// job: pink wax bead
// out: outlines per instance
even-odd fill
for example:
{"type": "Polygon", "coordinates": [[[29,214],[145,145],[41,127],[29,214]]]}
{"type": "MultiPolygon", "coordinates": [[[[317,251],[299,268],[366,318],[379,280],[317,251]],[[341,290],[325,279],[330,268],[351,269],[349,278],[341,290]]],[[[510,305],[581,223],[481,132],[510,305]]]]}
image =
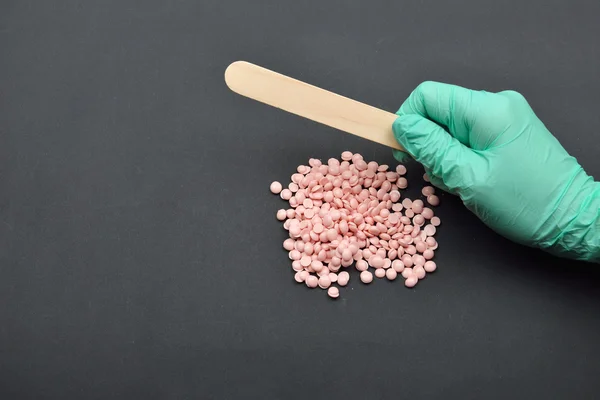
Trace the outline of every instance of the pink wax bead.
{"type": "Polygon", "coordinates": [[[357,270],[363,272],[361,271],[366,271],[368,268],[368,264],[367,262],[363,260],[358,260],[360,261],[357,261],[355,266],[357,270]]]}
{"type": "Polygon", "coordinates": [[[436,263],[432,261],[427,261],[424,266],[424,270],[428,273],[430,273],[434,272],[437,268],[436,263]]]}
{"type": "Polygon", "coordinates": [[[289,189],[283,189],[280,193],[280,197],[284,200],[289,200],[292,198],[293,194],[289,189]]]}
{"type": "Polygon", "coordinates": [[[389,281],[395,280],[398,274],[393,268],[392,268],[385,270],[385,275],[389,281]]]}
{"type": "Polygon", "coordinates": [[[382,268],[384,265],[384,260],[381,256],[377,255],[374,256],[369,259],[369,264],[375,268],[382,268]]]}
{"type": "Polygon", "coordinates": [[[432,210],[429,208],[425,207],[421,213],[421,216],[424,218],[429,220],[433,218],[434,216],[433,210],[432,210]]]}
{"type": "Polygon", "coordinates": [[[421,191],[423,195],[423,196],[427,197],[434,194],[435,193],[435,189],[431,186],[424,186],[421,191]]]}
{"type": "Polygon", "coordinates": [[[350,277],[348,272],[344,271],[343,271],[339,273],[337,277],[337,284],[341,286],[345,286],[348,284],[350,277]]]}
{"type": "Polygon", "coordinates": [[[294,240],[290,238],[291,239],[287,239],[283,242],[283,246],[285,250],[290,251],[294,250],[295,245],[295,241],[294,240]]]}
{"type": "Polygon", "coordinates": [[[299,260],[294,260],[292,263],[292,269],[297,272],[304,270],[304,267],[301,265],[299,260]]]}
{"type": "Polygon", "coordinates": [[[401,273],[401,274],[405,279],[408,278],[413,275],[413,269],[411,268],[405,268],[401,273]]]}
{"type": "Polygon", "coordinates": [[[276,218],[280,221],[284,221],[287,217],[287,215],[286,210],[282,209],[279,209],[276,214],[276,218]]]}
{"type": "Polygon", "coordinates": [[[426,275],[426,271],[424,270],[423,266],[419,266],[414,268],[414,275],[416,275],[418,279],[424,279],[426,275]]]}
{"type": "Polygon", "coordinates": [[[328,275],[324,275],[319,278],[318,279],[318,285],[321,289],[325,289],[329,288],[330,285],[331,287],[331,281],[328,275]]]}
{"type": "Polygon", "coordinates": [[[412,221],[413,223],[413,225],[420,226],[424,225],[425,221],[425,218],[423,217],[424,216],[420,214],[414,216],[412,221]]]}
{"type": "Polygon", "coordinates": [[[403,165],[398,165],[396,168],[396,172],[400,175],[405,175],[407,171],[406,167],[403,165]]]}
{"type": "Polygon", "coordinates": [[[335,287],[329,287],[328,292],[328,296],[334,299],[339,297],[339,289],[335,287]]]}
{"type": "Polygon", "coordinates": [[[406,278],[405,282],[405,286],[409,288],[413,288],[418,282],[418,278],[414,276],[409,276],[411,277],[406,278]]]}
{"type": "Polygon", "coordinates": [[[423,252],[423,257],[427,260],[431,260],[434,256],[434,251],[432,249],[428,249],[423,252]]]}
{"type": "Polygon", "coordinates": [[[313,275],[309,275],[305,280],[306,285],[310,288],[316,288],[318,285],[318,280],[320,279],[313,275]]]}
{"type": "Polygon", "coordinates": [[[436,227],[440,225],[441,223],[441,221],[439,217],[432,217],[430,222],[431,222],[432,225],[436,227]]]}
{"type": "Polygon", "coordinates": [[[318,260],[312,260],[310,264],[310,265],[315,272],[320,272],[324,267],[322,262],[318,260]]]}
{"type": "Polygon", "coordinates": [[[424,226],[423,230],[427,236],[434,236],[436,232],[436,227],[433,225],[431,224],[424,226]]]}
{"type": "Polygon", "coordinates": [[[367,271],[363,271],[362,273],[361,271],[360,277],[361,281],[366,284],[371,283],[373,280],[373,275],[371,272],[367,271]]]}
{"type": "Polygon", "coordinates": [[[275,181],[271,183],[270,187],[270,191],[274,194],[279,194],[282,190],[283,187],[281,183],[276,181],[275,181]]]}
{"type": "Polygon", "coordinates": [[[428,203],[433,206],[438,206],[440,203],[439,197],[435,195],[431,195],[427,197],[427,199],[428,203]]]}
{"type": "Polygon", "coordinates": [[[402,261],[400,260],[394,260],[392,263],[392,269],[394,269],[397,273],[401,273],[404,269],[404,265],[402,261]]]}
{"type": "Polygon", "coordinates": [[[381,278],[385,277],[386,273],[385,274],[385,269],[376,269],[374,273],[374,274],[377,278],[381,278]]]}
{"type": "Polygon", "coordinates": [[[423,255],[416,254],[412,256],[414,266],[422,266],[425,264],[426,260],[423,255]]]}
{"type": "Polygon", "coordinates": [[[299,260],[302,258],[302,254],[298,251],[297,250],[293,250],[289,252],[289,258],[292,260],[299,260]]]}

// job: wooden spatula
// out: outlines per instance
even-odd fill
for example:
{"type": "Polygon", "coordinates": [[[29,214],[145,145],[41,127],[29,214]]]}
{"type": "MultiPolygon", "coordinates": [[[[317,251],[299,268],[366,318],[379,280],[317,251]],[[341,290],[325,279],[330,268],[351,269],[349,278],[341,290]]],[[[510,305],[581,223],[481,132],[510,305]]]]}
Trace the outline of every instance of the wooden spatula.
{"type": "Polygon", "coordinates": [[[397,116],[391,113],[339,95],[244,61],[238,61],[231,64],[225,72],[225,80],[229,88],[237,93],[264,103],[332,127],[399,150],[403,150],[394,137],[392,130],[392,124],[397,116]]]}

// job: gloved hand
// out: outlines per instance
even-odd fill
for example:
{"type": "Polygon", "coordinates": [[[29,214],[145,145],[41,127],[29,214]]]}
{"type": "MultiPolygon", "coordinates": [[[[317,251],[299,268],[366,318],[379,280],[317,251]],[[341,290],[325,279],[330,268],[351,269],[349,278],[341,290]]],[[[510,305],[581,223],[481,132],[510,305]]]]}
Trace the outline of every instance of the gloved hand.
{"type": "MultiPolygon", "coordinates": [[[[467,207],[492,229],[515,242],[543,249],[560,256],[596,262],[600,262],[600,187],[567,152],[536,116],[523,96],[513,91],[494,93],[475,91],[447,84],[424,82],[414,91],[397,112],[399,116],[393,126],[396,139],[417,161],[424,165],[433,185],[459,196],[467,207]]],[[[403,162],[406,154],[395,151],[394,156],[403,162]]]]}

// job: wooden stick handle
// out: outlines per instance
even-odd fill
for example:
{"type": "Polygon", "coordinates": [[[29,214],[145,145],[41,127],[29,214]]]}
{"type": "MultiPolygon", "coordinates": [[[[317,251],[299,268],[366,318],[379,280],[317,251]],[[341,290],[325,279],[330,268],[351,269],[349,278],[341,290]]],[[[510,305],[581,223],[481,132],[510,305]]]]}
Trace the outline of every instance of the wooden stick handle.
{"type": "Polygon", "coordinates": [[[238,61],[231,64],[225,72],[225,80],[229,88],[239,94],[329,126],[399,150],[403,150],[394,137],[392,129],[392,125],[397,115],[342,96],[244,61],[238,61]]]}

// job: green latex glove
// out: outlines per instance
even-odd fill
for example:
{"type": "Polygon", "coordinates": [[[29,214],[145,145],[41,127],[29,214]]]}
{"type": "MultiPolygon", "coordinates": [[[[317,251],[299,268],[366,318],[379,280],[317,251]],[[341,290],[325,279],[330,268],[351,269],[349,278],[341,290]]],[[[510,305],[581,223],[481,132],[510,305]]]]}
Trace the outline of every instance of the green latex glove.
{"type": "MultiPolygon", "coordinates": [[[[494,93],[470,90],[456,86],[426,81],[416,89],[400,108],[393,129],[397,140],[417,161],[423,164],[434,185],[459,196],[467,207],[492,229],[515,242],[543,249],[560,256],[596,262],[600,262],[600,187],[567,152],[536,116],[523,96],[513,91],[494,93]]],[[[405,161],[406,153],[394,151],[394,155],[400,161],[405,161]]]]}

